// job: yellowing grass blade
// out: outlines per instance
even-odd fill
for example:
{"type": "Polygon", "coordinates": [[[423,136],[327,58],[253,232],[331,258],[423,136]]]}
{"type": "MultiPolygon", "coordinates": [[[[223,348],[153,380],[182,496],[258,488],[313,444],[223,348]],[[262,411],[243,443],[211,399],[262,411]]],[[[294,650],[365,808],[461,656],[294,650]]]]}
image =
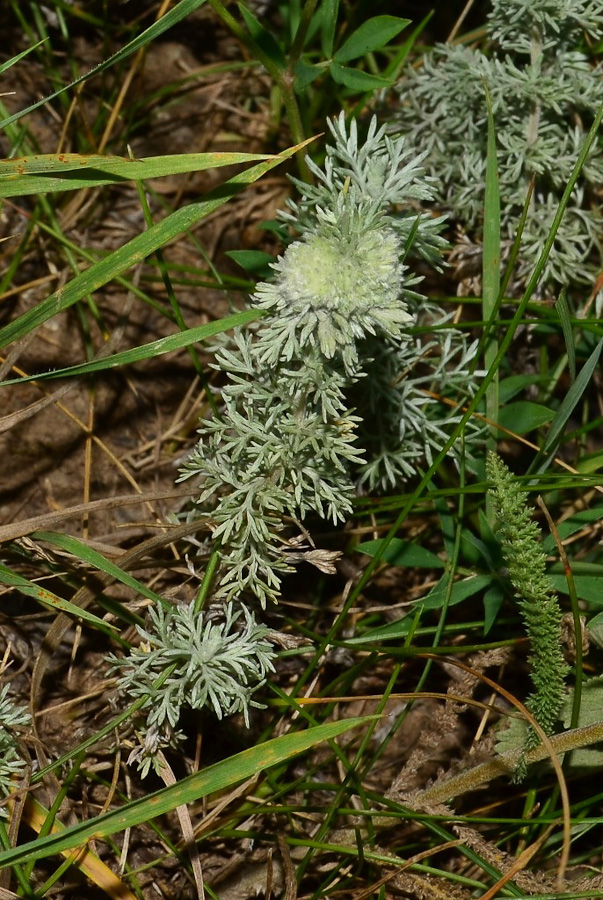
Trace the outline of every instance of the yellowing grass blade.
{"type": "MultiPolygon", "coordinates": [[[[95,855],[87,847],[80,851],[76,850],[60,851],[65,858],[72,857],[72,863],[95,884],[99,886],[111,900],[138,900],[135,896],[117,875],[95,855]]],[[[35,798],[29,796],[25,802],[22,821],[35,831],[39,833],[49,813],[35,798]]],[[[65,826],[55,822],[51,830],[53,835],[59,835],[65,830],[65,826]]]]}
{"type": "Polygon", "coordinates": [[[105,631],[109,629],[116,630],[114,626],[83,609],[58,596],[51,591],[40,586],[19,575],[0,563],[0,582],[10,585],[25,594],[32,597],[45,606],[68,615],[85,620],[105,631]]]}
{"type": "Polygon", "coordinates": [[[272,158],[236,175],[207,195],[201,200],[177,210],[132,239],[105,258],[95,263],[74,277],[70,282],[20,317],[0,330],[0,348],[20,338],[55,315],[92,293],[147,257],[179,235],[192,228],[205,217],[273,168],[292,156],[310,141],[304,141],[272,158]]]}
{"type": "Polygon", "coordinates": [[[21,158],[0,160],[0,198],[5,198],[46,192],[71,190],[102,186],[126,181],[143,180],[231,165],[265,160],[273,157],[268,154],[214,152],[204,153],[170,155],[133,159],[125,157],[67,153],[61,154],[35,155],[21,158]]]}

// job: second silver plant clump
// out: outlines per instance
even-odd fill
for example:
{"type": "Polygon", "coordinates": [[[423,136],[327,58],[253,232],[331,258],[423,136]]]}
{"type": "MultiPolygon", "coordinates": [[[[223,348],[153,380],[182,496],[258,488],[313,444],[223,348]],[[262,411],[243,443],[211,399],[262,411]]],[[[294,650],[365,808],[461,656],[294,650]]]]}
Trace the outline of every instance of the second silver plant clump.
{"type": "MultiPolygon", "coordinates": [[[[503,248],[508,250],[513,241],[532,177],[536,182],[516,271],[516,283],[519,288],[531,272],[540,253],[589,126],[601,101],[601,66],[593,67],[583,48],[587,37],[600,41],[603,34],[603,7],[600,0],[494,0],[488,20],[488,51],[440,43],[422,58],[420,66],[409,68],[399,86],[401,108],[394,125],[406,131],[411,145],[426,152],[425,167],[440,178],[435,207],[453,214],[473,243],[481,240],[486,163],[487,129],[486,87],[491,97],[497,139],[503,248]]],[[[562,286],[591,281],[600,263],[602,225],[596,191],[603,178],[603,157],[600,150],[591,152],[571,198],[547,266],[544,281],[562,286]]]]}
{"type": "Polygon", "coordinates": [[[440,236],[443,220],[418,211],[418,204],[434,199],[433,179],[425,177],[421,159],[402,137],[391,139],[372,120],[365,142],[360,144],[355,121],[347,128],[343,114],[329,125],[333,138],[322,170],[309,160],[316,185],[295,182],[302,197],[283,217],[299,234],[274,265],[275,280],[259,284],[250,302],[267,313],[254,330],[241,331],[217,349],[215,366],[227,376],[221,413],[202,423],[199,442],[182,469],[181,479],[200,476],[197,508],[215,521],[214,537],[223,553],[217,596],[230,600],[247,590],[264,602],[277,599],[282,576],[301,557],[297,545],[282,534],[312,512],[337,523],[350,515],[358,483],[374,488],[396,486],[412,475],[443,443],[457,415],[434,398],[438,393],[462,402],[472,391],[471,367],[476,347],[447,325],[448,318],[413,290],[420,279],[409,265],[418,258],[439,269],[445,242],[440,236]],[[426,339],[412,333],[415,325],[444,327],[426,339]]]}

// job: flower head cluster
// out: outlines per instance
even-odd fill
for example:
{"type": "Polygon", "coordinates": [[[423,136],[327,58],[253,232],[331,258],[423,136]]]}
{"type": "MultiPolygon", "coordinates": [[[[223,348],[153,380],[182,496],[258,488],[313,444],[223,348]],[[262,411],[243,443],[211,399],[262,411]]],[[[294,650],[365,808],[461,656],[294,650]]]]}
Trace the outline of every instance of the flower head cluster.
{"type": "MultiPolygon", "coordinates": [[[[437,197],[438,208],[452,212],[473,239],[479,241],[481,236],[486,165],[487,120],[486,87],[491,98],[496,130],[500,187],[502,233],[508,247],[512,242],[532,177],[535,181],[534,195],[524,234],[517,272],[519,284],[530,273],[545,241],[556,209],[580,150],[584,134],[600,102],[601,68],[592,66],[587,55],[581,50],[585,33],[598,40],[603,33],[603,10],[598,0],[494,0],[487,24],[491,45],[485,52],[461,46],[438,45],[423,58],[420,68],[409,69],[399,86],[401,106],[395,125],[405,129],[409,142],[427,153],[424,165],[441,179],[437,197]]],[[[603,158],[600,151],[588,160],[562,223],[545,274],[546,281],[566,285],[585,279],[599,262],[601,225],[594,190],[603,177],[603,158]]]]}
{"type": "Polygon", "coordinates": [[[270,630],[256,623],[252,614],[244,606],[235,612],[230,604],[216,615],[195,611],[191,605],[178,605],[166,612],[160,607],[149,609],[150,625],[148,630],[137,627],[143,642],[124,658],[110,657],[111,669],[119,671],[119,690],[133,700],[145,696],[146,731],[150,738],[142,763],[143,775],[149,770],[154,752],[168,742],[179,720],[182,706],[194,709],[210,708],[220,720],[225,715],[241,713],[249,726],[249,708],[260,705],[252,700],[252,694],[263,685],[269,672],[273,671],[274,649],[266,638],[270,630]]]}
{"type": "MultiPolygon", "coordinates": [[[[32,719],[26,709],[16,706],[9,695],[9,685],[5,684],[0,690],[0,794],[4,797],[8,796],[14,789],[13,777],[24,774],[25,764],[15,736],[15,729],[28,725],[32,719]]],[[[6,809],[0,805],[0,816],[6,816],[6,809]]]]}
{"type": "Polygon", "coordinates": [[[256,305],[270,311],[276,320],[269,341],[264,337],[263,361],[270,364],[298,357],[304,347],[317,348],[327,360],[340,354],[347,370],[353,373],[358,363],[356,342],[367,335],[385,332],[400,338],[404,326],[412,322],[406,307],[400,300],[403,269],[400,259],[400,242],[394,231],[384,227],[351,236],[347,243],[337,234],[311,234],[303,241],[294,242],[274,267],[277,274],[276,282],[259,285],[255,297],[256,305]]]}

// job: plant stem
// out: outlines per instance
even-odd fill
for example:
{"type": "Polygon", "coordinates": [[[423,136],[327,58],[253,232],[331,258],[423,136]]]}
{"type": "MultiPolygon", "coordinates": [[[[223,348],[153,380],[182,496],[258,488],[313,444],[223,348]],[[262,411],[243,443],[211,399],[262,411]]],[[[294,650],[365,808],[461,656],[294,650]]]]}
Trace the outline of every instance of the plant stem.
{"type": "MultiPolygon", "coordinates": [[[[522,751],[513,751],[469,769],[443,782],[437,783],[413,796],[413,805],[429,805],[443,802],[475,789],[499,776],[512,774],[522,751]]],[[[595,724],[567,731],[549,738],[556,754],[565,753],[603,741],[603,721],[595,724]]],[[[525,752],[525,761],[529,764],[546,759],[550,753],[543,743],[525,752]]]]}
{"type": "Polygon", "coordinates": [[[292,68],[299,59],[303,50],[308,30],[317,4],[317,0],[308,0],[305,4],[291,48],[289,55],[289,66],[292,68]]]}
{"type": "MultiPolygon", "coordinates": [[[[286,68],[282,70],[276,63],[257,43],[253,38],[228,11],[220,0],[208,0],[211,7],[236,37],[247,47],[250,52],[267,70],[273,81],[280,91],[288,120],[291,134],[295,143],[301,143],[304,139],[304,132],[299,107],[295,95],[293,65],[295,58],[292,53],[286,68]]],[[[312,182],[311,174],[304,157],[298,155],[297,162],[301,177],[306,182],[312,182]]],[[[307,28],[302,17],[294,46],[297,47],[297,38],[303,41],[305,34],[300,32],[303,27],[307,28]]],[[[315,4],[317,0],[310,0],[308,5],[315,4]]]]}

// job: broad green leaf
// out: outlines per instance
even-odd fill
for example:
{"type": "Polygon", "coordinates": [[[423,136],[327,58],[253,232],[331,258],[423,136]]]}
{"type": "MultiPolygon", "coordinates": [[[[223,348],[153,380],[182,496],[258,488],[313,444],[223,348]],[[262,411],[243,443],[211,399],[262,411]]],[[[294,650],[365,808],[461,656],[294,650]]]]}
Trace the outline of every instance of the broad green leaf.
{"type": "MultiPolygon", "coordinates": [[[[480,591],[490,586],[493,580],[491,575],[473,575],[460,581],[456,581],[453,585],[449,605],[455,605],[474,595],[480,591]]],[[[426,609],[436,609],[442,607],[446,601],[447,591],[447,576],[444,576],[440,583],[424,598],[416,602],[426,609]]]]}
{"type": "MultiPolygon", "coordinates": [[[[382,555],[381,560],[395,566],[400,566],[434,568],[443,568],[445,564],[436,554],[429,550],[413,543],[399,539],[394,538],[389,543],[382,555]]],[[[383,544],[383,540],[373,540],[358,545],[355,549],[360,552],[370,556],[375,556],[383,544]]]]}
{"type": "Polygon", "coordinates": [[[330,740],[354,728],[375,720],[371,717],[353,718],[317,726],[304,731],[289,733],[239,753],[185,778],[176,784],[137,799],[109,812],[69,827],[56,834],[40,838],[0,853],[0,868],[47,857],[67,850],[85,845],[87,841],[109,836],[146,822],[177,808],[231,787],[252,776],[262,774],[266,769],[290,759],[325,741],[330,740]]]}
{"type": "Polygon", "coordinates": [[[230,329],[243,326],[265,314],[263,310],[243,310],[243,311],[213,322],[161,338],[148,344],[82,364],[38,374],[0,382],[0,387],[17,383],[47,380],[60,377],[70,377],[89,374],[133,363],[187,347],[230,329]]]}
{"type": "Polygon", "coordinates": [[[104,630],[111,629],[115,630],[115,626],[109,624],[86,610],[80,608],[50,591],[30,581],[0,563],[0,582],[14,587],[22,593],[35,599],[47,608],[65,613],[71,616],[85,620],[104,630]]]}
{"type": "Polygon", "coordinates": [[[451,559],[455,556],[457,517],[455,511],[454,515],[449,502],[449,491],[442,494],[436,493],[435,485],[431,481],[429,495],[433,500],[433,504],[439,518],[440,524],[440,533],[444,548],[444,554],[446,559],[451,559]]]}
{"type": "Polygon", "coordinates": [[[268,277],[272,271],[271,266],[275,261],[272,255],[263,251],[255,250],[234,250],[232,251],[226,251],[225,255],[232,259],[246,271],[254,275],[255,277],[264,278],[268,277]]]}
{"type": "Polygon", "coordinates": [[[300,60],[294,64],[294,88],[297,93],[301,93],[315,80],[327,71],[329,67],[323,64],[317,65],[312,65],[300,60]]]}
{"type": "MultiPolygon", "coordinates": [[[[563,540],[573,534],[583,529],[590,524],[603,519],[603,506],[596,506],[589,509],[579,511],[567,519],[557,525],[557,532],[561,540],[563,540]]],[[[546,536],[542,543],[543,550],[548,553],[555,552],[556,542],[553,534],[546,536]]]]}
{"type": "Polygon", "coordinates": [[[91,77],[104,71],[116,63],[125,59],[133,53],[151,42],[187,16],[206,2],[206,0],[179,0],[181,1],[117,52],[68,84],[63,86],[53,93],[37,101],[26,108],[19,111],[0,121],[0,130],[4,129],[10,124],[87,80],[91,77]]]}
{"type": "MultiPolygon", "coordinates": [[[[565,727],[581,727],[600,723],[603,719],[603,676],[595,676],[585,680],[582,685],[580,712],[577,724],[573,726],[571,722],[573,702],[573,690],[572,688],[564,704],[561,716],[565,727]]],[[[570,768],[595,768],[600,771],[603,764],[603,751],[600,746],[572,749],[569,761],[570,768]]]]}
{"type": "Polygon", "coordinates": [[[348,37],[343,44],[336,52],[333,58],[338,63],[344,63],[363,56],[368,53],[381,49],[410,23],[410,20],[388,15],[381,15],[367,20],[348,37]]]}
{"type": "MultiPolygon", "coordinates": [[[[491,549],[491,543],[489,547],[485,540],[478,538],[470,528],[463,528],[461,534],[461,543],[463,559],[472,567],[483,567],[484,562],[489,569],[493,569],[493,559],[491,549]]],[[[480,510],[480,526],[482,530],[482,538],[486,538],[492,532],[483,510],[480,510]]]]}
{"type": "MultiPolygon", "coordinates": [[[[601,608],[603,605],[603,576],[598,576],[578,575],[574,574],[573,580],[575,585],[576,593],[579,599],[586,601],[594,608],[601,608]]],[[[548,577],[557,591],[565,594],[569,593],[568,583],[565,575],[553,574],[548,573],[548,577]]]]}
{"type": "Polygon", "coordinates": [[[589,383],[593,374],[597,367],[603,346],[603,339],[597,345],[584,365],[560,406],[551,425],[550,429],[543,447],[539,453],[533,469],[536,474],[540,474],[546,470],[553,458],[555,448],[560,440],[567,422],[581,398],[589,383]]]}
{"type": "Polygon", "coordinates": [[[202,200],[177,210],[115,251],[110,256],[95,263],[75,277],[66,285],[13,322],[0,329],[0,348],[24,336],[56,314],[68,308],[79,300],[93,292],[148,256],[180,234],[192,228],[203,218],[224,204],[229,199],[306,145],[307,140],[269,160],[238,174],[211,192],[202,200]]]}
{"type": "Polygon", "coordinates": [[[333,62],[330,68],[331,74],[335,82],[358,92],[365,92],[388,86],[392,83],[386,79],[352,68],[333,62]]]}
{"type": "Polygon", "coordinates": [[[287,62],[284,53],[274,37],[251,12],[243,3],[237,3],[238,7],[243,18],[247,26],[250,36],[263,53],[282,71],[286,68],[287,62]]]}
{"type": "Polygon", "coordinates": [[[600,612],[587,622],[587,627],[590,639],[598,648],[603,648],[603,612],[600,612]]]}
{"type": "Polygon", "coordinates": [[[588,474],[598,472],[603,466],[603,450],[600,450],[594,453],[586,454],[579,460],[575,464],[577,471],[583,474],[588,474]]]}
{"type": "Polygon", "coordinates": [[[512,718],[496,735],[496,752],[501,755],[516,753],[525,747],[526,740],[528,732],[527,728],[527,724],[524,720],[512,718]]]}
{"type": "Polygon", "coordinates": [[[65,153],[61,154],[35,155],[21,158],[0,160],[0,198],[5,198],[46,192],[72,190],[107,185],[130,180],[142,180],[273,158],[269,155],[238,153],[206,153],[171,155],[132,159],[125,157],[65,153]]]}
{"type": "Polygon", "coordinates": [[[501,586],[494,582],[491,587],[485,592],[483,601],[485,617],[484,618],[484,635],[487,635],[495,622],[503,602],[504,598],[504,592],[501,586]]]}
{"type": "Polygon", "coordinates": [[[339,0],[323,0],[321,9],[322,13],[321,42],[321,49],[323,57],[327,59],[331,58],[333,53],[334,41],[336,27],[339,8],[339,0]]]}
{"type": "Polygon", "coordinates": [[[551,421],[556,414],[546,406],[528,401],[518,401],[500,409],[498,423],[515,434],[522,435],[534,430],[551,421]]]}
{"type": "MultiPolygon", "coordinates": [[[[445,604],[447,596],[447,582],[448,578],[446,574],[441,580],[439,584],[423,599],[416,601],[413,611],[407,615],[391,623],[372,629],[357,637],[346,640],[346,644],[363,644],[389,640],[396,640],[404,638],[408,633],[414,622],[418,611],[440,608],[445,604]]],[[[491,585],[492,579],[490,575],[480,575],[470,577],[461,581],[455,582],[452,588],[448,606],[456,605],[491,585]]]]}
{"type": "Polygon", "coordinates": [[[539,375],[513,375],[504,379],[499,382],[499,401],[501,405],[509,402],[515,396],[526,388],[539,383],[546,381],[546,377],[539,375]]]}

